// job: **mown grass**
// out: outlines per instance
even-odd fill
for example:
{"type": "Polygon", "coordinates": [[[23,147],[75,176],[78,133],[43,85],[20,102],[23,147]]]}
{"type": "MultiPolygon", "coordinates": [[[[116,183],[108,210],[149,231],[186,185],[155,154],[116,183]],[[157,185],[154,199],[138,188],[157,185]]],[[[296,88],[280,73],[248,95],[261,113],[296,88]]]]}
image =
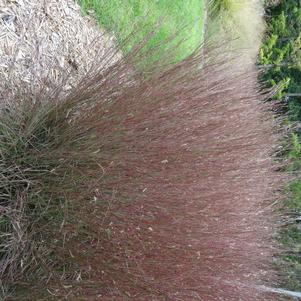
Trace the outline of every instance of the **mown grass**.
{"type": "Polygon", "coordinates": [[[123,51],[127,52],[148,34],[153,31],[157,26],[158,30],[147,43],[148,48],[155,47],[163,41],[175,35],[174,43],[178,44],[176,56],[178,60],[182,59],[191,53],[202,41],[203,32],[204,0],[166,0],[162,1],[148,0],[141,1],[133,0],[77,0],[85,12],[92,10],[94,15],[101,27],[114,34],[119,42],[123,42],[130,34],[135,33],[130,41],[124,45],[123,51]]]}

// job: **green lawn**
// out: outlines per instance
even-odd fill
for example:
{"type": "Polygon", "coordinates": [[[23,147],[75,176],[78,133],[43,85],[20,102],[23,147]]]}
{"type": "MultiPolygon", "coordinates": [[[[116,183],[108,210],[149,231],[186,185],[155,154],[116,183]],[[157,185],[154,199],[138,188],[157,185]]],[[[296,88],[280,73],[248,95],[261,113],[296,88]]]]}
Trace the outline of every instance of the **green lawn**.
{"type": "Polygon", "coordinates": [[[202,40],[202,32],[204,5],[202,0],[78,0],[84,11],[93,11],[97,20],[101,26],[110,32],[113,32],[117,38],[118,42],[122,42],[130,34],[134,32],[133,38],[125,45],[123,50],[126,52],[147,34],[156,28],[156,23],[160,20],[160,27],[157,32],[148,42],[147,47],[155,47],[159,43],[170,37],[180,29],[184,28],[177,36],[174,42],[179,44],[176,51],[176,58],[181,59],[190,54],[202,40]]]}

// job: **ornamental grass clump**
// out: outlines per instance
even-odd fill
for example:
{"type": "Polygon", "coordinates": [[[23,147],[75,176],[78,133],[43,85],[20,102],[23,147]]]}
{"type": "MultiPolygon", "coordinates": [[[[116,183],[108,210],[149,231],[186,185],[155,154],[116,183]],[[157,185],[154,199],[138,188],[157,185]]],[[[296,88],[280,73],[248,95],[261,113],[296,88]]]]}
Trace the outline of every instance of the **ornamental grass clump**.
{"type": "Polygon", "coordinates": [[[105,187],[115,191],[114,198],[129,201],[127,206],[110,205],[110,209],[117,214],[108,219],[106,227],[110,246],[92,260],[91,266],[98,266],[101,279],[106,288],[96,290],[106,301],[111,298],[135,300],[255,300],[275,300],[275,296],[269,296],[258,289],[259,284],[277,282],[270,262],[277,248],[273,248],[272,236],[275,229],[273,225],[275,208],[272,204],[273,192],[280,183],[279,175],[274,171],[271,155],[276,142],[273,130],[273,121],[260,102],[262,98],[255,68],[244,66],[244,72],[237,66],[228,64],[227,56],[215,56],[219,51],[207,48],[202,55],[198,51],[181,63],[153,74],[145,80],[135,82],[126,92],[121,94],[110,106],[110,116],[124,116],[120,118],[106,118],[108,126],[103,127],[111,131],[121,126],[122,132],[116,153],[109,169],[105,187]]]}
{"type": "Polygon", "coordinates": [[[113,48],[103,60],[115,60],[108,68],[93,66],[70,91],[62,93],[63,84],[54,90],[45,89],[31,90],[20,86],[14,97],[1,105],[1,277],[3,286],[11,288],[12,300],[23,300],[27,298],[42,300],[65,298],[69,300],[173,300],[275,300],[275,296],[270,296],[258,288],[263,284],[276,284],[277,278],[270,262],[277,249],[272,239],[275,229],[275,191],[282,179],[275,170],[272,155],[277,142],[275,123],[267,106],[260,101],[265,98],[257,81],[258,71],[251,65],[240,66],[222,47],[208,43],[181,62],[174,64],[164,63],[160,60],[150,65],[145,64],[149,51],[141,51],[143,43],[124,58],[115,59],[113,48]]]}
{"type": "MultiPolygon", "coordinates": [[[[0,273],[3,299],[10,300],[154,300],[186,301],[201,300],[273,300],[277,297],[267,293],[262,284],[273,286],[278,280],[271,261],[278,249],[274,242],[277,199],[275,193],[282,181],[274,163],[273,153],[278,141],[277,124],[268,105],[264,104],[265,92],[257,82],[258,71],[250,60],[239,58],[233,42],[222,43],[215,38],[201,46],[180,63],[175,59],[176,47],[172,37],[150,48],[146,46],[152,32],[123,58],[110,40],[97,54],[98,45],[104,45],[105,34],[97,38],[95,27],[91,28],[95,39],[80,43],[80,49],[72,46],[82,27],[89,30],[79,19],[73,36],[72,22],[67,22],[54,37],[47,22],[59,26],[62,13],[77,19],[76,9],[66,2],[52,1],[50,6],[40,4],[35,8],[25,7],[24,13],[18,13],[22,0],[10,4],[4,26],[6,37],[10,37],[12,30],[21,27],[12,36],[21,44],[11,43],[2,48],[7,51],[0,76],[0,273]],[[26,22],[28,8],[34,16],[26,22]]],[[[216,20],[217,27],[223,20],[216,20]]]]}

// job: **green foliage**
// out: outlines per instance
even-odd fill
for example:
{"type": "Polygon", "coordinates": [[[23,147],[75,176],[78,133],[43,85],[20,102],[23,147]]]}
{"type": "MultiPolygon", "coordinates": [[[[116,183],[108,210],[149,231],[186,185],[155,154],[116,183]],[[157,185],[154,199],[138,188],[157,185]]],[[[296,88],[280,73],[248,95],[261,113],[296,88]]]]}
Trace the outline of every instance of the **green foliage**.
{"type": "Polygon", "coordinates": [[[147,43],[147,48],[158,47],[163,41],[176,35],[173,43],[177,45],[176,59],[182,59],[191,53],[200,43],[202,39],[202,28],[204,4],[202,0],[158,0],[160,1],[146,0],[142,1],[138,0],[78,0],[80,4],[85,12],[92,10],[97,20],[101,26],[110,32],[113,32],[117,38],[118,42],[122,43],[130,34],[134,34],[130,41],[123,47],[123,51],[127,52],[148,34],[154,31],[154,27],[159,29],[157,31],[147,43]],[[184,29],[179,32],[180,29],[184,29]]]}
{"type": "Polygon", "coordinates": [[[301,196],[301,182],[297,180],[295,180],[290,183],[287,188],[287,192],[289,196],[289,198],[286,203],[286,204],[290,210],[297,212],[301,212],[301,200],[300,202],[301,196]]]}
{"type": "Polygon", "coordinates": [[[301,145],[299,144],[299,140],[298,135],[294,133],[293,135],[292,133],[292,148],[288,156],[289,158],[294,159],[300,159],[301,149],[301,145]]]}
{"type": "MultiPolygon", "coordinates": [[[[291,216],[293,222],[284,228],[280,233],[280,240],[287,250],[280,260],[280,267],[285,277],[283,285],[287,287],[288,289],[300,291],[301,289],[301,238],[301,230],[300,226],[294,222],[294,218],[301,216],[301,181],[297,179],[288,184],[285,190],[285,194],[287,197],[285,201],[285,206],[284,210],[291,216]]],[[[299,172],[301,168],[301,149],[300,138],[297,133],[292,133],[290,141],[290,150],[287,154],[290,163],[287,169],[288,172],[299,172]]]]}
{"type": "MultiPolygon", "coordinates": [[[[259,54],[259,64],[263,66],[263,80],[271,87],[276,87],[276,93],[273,98],[278,101],[284,101],[289,118],[286,122],[289,124],[301,121],[301,99],[292,95],[301,92],[301,12],[300,1],[296,0],[285,0],[274,6],[270,6],[266,8],[267,20],[267,33],[259,54]]],[[[293,222],[281,231],[280,235],[280,239],[287,250],[280,260],[280,266],[285,276],[283,285],[292,290],[301,290],[301,230],[297,224],[293,222]]],[[[293,218],[301,215],[301,181],[297,179],[288,184],[285,190],[287,197],[284,210],[290,213],[293,218]]],[[[289,160],[288,172],[299,172],[301,168],[301,152],[300,135],[297,131],[292,133],[289,143],[289,150],[285,155],[289,160]]]]}
{"type": "Polygon", "coordinates": [[[288,111],[290,115],[290,119],[294,121],[297,121],[301,119],[301,110],[300,101],[297,99],[291,99],[288,103],[288,111]]]}
{"type": "Polygon", "coordinates": [[[299,228],[294,225],[290,225],[285,228],[281,233],[281,240],[282,244],[286,246],[290,251],[284,254],[281,259],[280,266],[282,270],[285,275],[284,281],[282,285],[286,286],[287,289],[294,291],[301,291],[301,259],[300,255],[301,249],[301,232],[299,228]]]}
{"type": "MultiPolygon", "coordinates": [[[[267,21],[267,34],[264,42],[260,50],[259,59],[259,64],[266,68],[262,79],[265,81],[271,86],[278,86],[281,88],[275,96],[275,99],[282,100],[287,94],[290,95],[293,93],[300,93],[301,81],[301,12],[300,1],[296,0],[287,0],[285,1],[281,1],[279,5],[267,8],[266,12],[268,16],[267,21]]],[[[289,100],[293,100],[294,96],[289,96],[289,100]]],[[[293,108],[299,111],[296,107],[293,108]]]]}

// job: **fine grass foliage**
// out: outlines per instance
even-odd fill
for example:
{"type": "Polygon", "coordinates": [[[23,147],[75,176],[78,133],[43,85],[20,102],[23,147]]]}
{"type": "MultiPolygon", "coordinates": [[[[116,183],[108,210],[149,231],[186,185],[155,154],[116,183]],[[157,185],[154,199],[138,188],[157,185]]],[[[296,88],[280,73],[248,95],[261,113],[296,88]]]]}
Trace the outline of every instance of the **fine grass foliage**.
{"type": "Polygon", "coordinates": [[[8,102],[1,112],[0,131],[0,190],[1,202],[0,237],[1,283],[3,287],[16,284],[20,281],[36,281],[37,277],[42,281],[49,278],[63,277],[59,267],[70,263],[65,256],[69,251],[66,245],[69,237],[77,234],[70,227],[70,222],[74,222],[81,210],[81,205],[80,201],[90,199],[92,190],[93,182],[102,172],[95,147],[93,128],[76,125],[71,117],[74,109],[78,111],[79,100],[75,100],[71,98],[57,100],[49,95],[35,95],[25,94],[20,101],[16,96],[13,103],[8,102]]]}
{"type": "Polygon", "coordinates": [[[86,299],[101,295],[105,298],[126,300],[132,297],[143,300],[179,299],[199,300],[198,296],[206,296],[208,300],[225,299],[266,300],[265,295],[254,287],[264,279],[272,281],[274,275],[270,265],[273,209],[269,201],[280,181],[279,175],[274,172],[270,154],[277,140],[273,133],[271,116],[259,105],[260,89],[257,83],[257,71],[250,67],[241,72],[239,65],[230,65],[223,49],[211,44],[172,66],[160,61],[145,71],[135,68],[134,62],[148,59],[142,45],[105,69],[96,65],[66,94],[45,89],[30,94],[26,89],[15,94],[15,99],[7,101],[1,113],[1,149],[3,209],[2,230],[2,262],[6,268],[1,271],[3,287],[9,286],[14,300],[22,300],[29,295],[32,300],[42,300],[47,293],[57,299],[86,299]],[[195,286],[192,293],[186,291],[191,285],[195,286]],[[224,281],[211,282],[218,277],[224,281]],[[248,283],[242,289],[240,283],[248,283]],[[170,278],[177,273],[180,277],[170,278]]]}
{"type": "MultiPolygon", "coordinates": [[[[162,23],[162,36],[156,41],[156,35],[145,40],[145,44],[124,46],[125,56],[104,68],[98,67],[97,59],[89,71],[67,94],[61,93],[62,87],[55,87],[55,91],[29,91],[21,87],[14,99],[8,99],[1,112],[0,135],[2,214],[0,225],[1,235],[1,275],[3,287],[10,287],[15,300],[23,300],[29,296],[33,300],[43,300],[45,294],[54,299],[93,300],[97,295],[106,300],[218,300],[271,300],[256,286],[266,281],[272,283],[276,277],[269,262],[274,251],[269,243],[274,231],[275,212],[271,200],[283,179],[276,172],[270,155],[278,141],[273,131],[273,120],[259,100],[264,98],[257,82],[258,71],[246,63],[243,72],[233,57],[233,53],[226,55],[226,50],[213,43],[197,48],[189,57],[181,46],[178,55],[186,57],[172,66],[163,59],[178,50],[173,39],[169,44],[170,29],[165,36],[162,23]],[[147,60],[154,61],[152,56],[158,45],[168,51],[145,70],[136,66],[144,66],[147,60]]],[[[126,11],[128,1],[86,2],[91,5],[107,5],[107,17],[120,11],[121,33],[130,18],[126,11]]],[[[144,15],[152,8],[159,15],[159,2],[149,2],[144,15]]],[[[107,52],[103,60],[110,60],[117,51],[107,52]]],[[[137,15],[141,7],[137,4],[129,14],[137,15]]],[[[173,1],[173,5],[196,2],[173,1]]],[[[127,33],[117,38],[122,42],[127,33]]]]}

